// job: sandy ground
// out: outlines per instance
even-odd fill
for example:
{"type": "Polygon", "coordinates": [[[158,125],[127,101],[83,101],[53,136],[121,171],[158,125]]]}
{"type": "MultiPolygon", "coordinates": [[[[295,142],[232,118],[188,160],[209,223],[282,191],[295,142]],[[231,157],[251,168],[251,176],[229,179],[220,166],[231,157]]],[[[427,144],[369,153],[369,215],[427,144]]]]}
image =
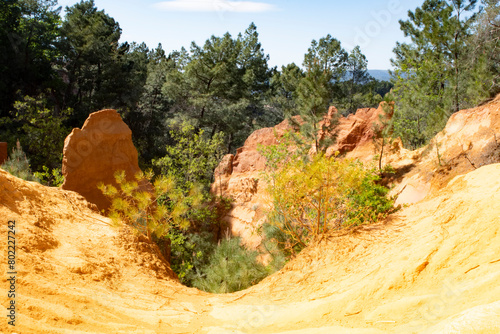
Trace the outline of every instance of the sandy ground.
{"type": "Polygon", "coordinates": [[[5,311],[0,312],[0,333],[7,333],[264,333],[500,333],[500,177],[500,163],[482,167],[468,174],[454,178],[448,185],[423,201],[403,209],[385,221],[344,235],[334,235],[321,243],[310,247],[281,271],[248,290],[226,295],[213,295],[182,286],[158,257],[154,248],[125,231],[112,227],[107,219],[90,210],[88,203],[74,193],[23,181],[0,170],[0,244],[2,269],[7,267],[7,220],[16,220],[17,271],[16,299],[17,315],[15,328],[7,324],[5,308],[8,304],[7,294],[6,269],[2,270],[0,302],[5,311]]]}

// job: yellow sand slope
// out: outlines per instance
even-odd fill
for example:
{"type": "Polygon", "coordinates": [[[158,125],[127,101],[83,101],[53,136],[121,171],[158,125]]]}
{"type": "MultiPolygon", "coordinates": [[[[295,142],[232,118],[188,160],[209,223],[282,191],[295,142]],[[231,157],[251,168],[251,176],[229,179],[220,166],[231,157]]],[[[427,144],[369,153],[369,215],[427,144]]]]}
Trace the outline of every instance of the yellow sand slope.
{"type": "MultiPolygon", "coordinates": [[[[401,210],[388,220],[342,236],[333,236],[319,245],[311,246],[281,271],[248,290],[228,295],[212,295],[184,287],[175,280],[169,268],[161,263],[152,246],[110,226],[108,220],[88,208],[88,203],[74,193],[23,181],[0,170],[0,263],[6,263],[7,219],[15,219],[17,230],[17,325],[15,329],[7,325],[7,317],[0,317],[0,333],[298,333],[500,333],[500,164],[486,166],[454,179],[430,198],[401,210]]],[[[7,282],[2,278],[0,300],[2,307],[7,307],[7,282]]]]}

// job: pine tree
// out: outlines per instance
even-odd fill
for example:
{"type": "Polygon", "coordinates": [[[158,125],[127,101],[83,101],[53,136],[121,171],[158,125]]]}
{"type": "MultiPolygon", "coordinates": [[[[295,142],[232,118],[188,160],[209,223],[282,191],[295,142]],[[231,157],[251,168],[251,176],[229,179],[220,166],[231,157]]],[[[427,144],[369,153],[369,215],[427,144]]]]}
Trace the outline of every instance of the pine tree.
{"type": "Polygon", "coordinates": [[[361,51],[360,47],[356,46],[351,52],[348,57],[346,65],[346,71],[345,78],[342,84],[345,88],[345,95],[340,102],[343,104],[344,114],[355,113],[359,107],[363,106],[363,91],[368,83],[373,79],[368,73],[367,66],[368,62],[365,55],[361,51]]]}
{"type": "Polygon", "coordinates": [[[424,144],[437,132],[441,130],[450,114],[459,110],[469,105],[468,87],[471,85],[470,74],[474,70],[467,66],[464,60],[467,55],[467,41],[471,33],[471,28],[475,18],[475,7],[478,0],[455,0],[451,1],[443,0],[426,0],[421,7],[408,13],[409,19],[405,21],[400,21],[401,28],[405,35],[411,38],[412,44],[398,43],[394,50],[396,58],[391,61],[396,69],[393,73],[395,79],[396,111],[396,130],[406,145],[415,148],[424,144]]]}
{"type": "Polygon", "coordinates": [[[289,122],[296,128],[307,142],[312,142],[315,152],[324,152],[331,142],[334,136],[332,132],[336,124],[336,119],[327,119],[327,114],[328,108],[337,90],[335,86],[345,74],[347,57],[347,53],[341,46],[341,42],[327,34],[326,38],[321,38],[319,41],[313,40],[307,54],[304,57],[305,76],[301,80],[297,88],[297,108],[301,119],[298,123],[294,118],[289,118],[289,122]]]}
{"type": "Polygon", "coordinates": [[[265,95],[269,89],[271,74],[267,64],[268,57],[264,52],[259,42],[256,26],[252,23],[245,32],[233,38],[228,32],[221,37],[211,36],[202,47],[193,42],[189,52],[182,51],[178,54],[181,61],[175,71],[171,72],[165,88],[165,94],[175,102],[173,106],[177,113],[190,118],[197,122],[196,126],[205,130],[212,135],[222,131],[226,136],[227,153],[242,143],[256,127],[267,125],[266,110],[262,102],[265,95]]]}
{"type": "Polygon", "coordinates": [[[8,160],[1,165],[1,168],[13,175],[22,179],[29,181],[35,181],[39,182],[38,178],[37,178],[32,174],[29,161],[24,153],[20,144],[19,139],[16,144],[16,148],[13,149],[11,154],[8,160]]]}

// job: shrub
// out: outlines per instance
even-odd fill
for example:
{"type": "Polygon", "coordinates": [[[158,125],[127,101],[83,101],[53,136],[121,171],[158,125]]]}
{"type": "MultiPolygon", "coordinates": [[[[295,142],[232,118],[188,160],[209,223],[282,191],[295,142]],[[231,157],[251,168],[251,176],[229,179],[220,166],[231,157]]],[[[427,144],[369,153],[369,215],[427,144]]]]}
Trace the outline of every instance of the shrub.
{"type": "Polygon", "coordinates": [[[203,271],[209,262],[210,257],[217,245],[213,234],[209,232],[193,233],[187,233],[174,228],[169,231],[168,237],[171,241],[171,267],[177,274],[181,282],[188,286],[193,286],[195,278],[203,275],[203,271]]]}
{"type": "MultiPolygon", "coordinates": [[[[393,206],[393,200],[386,197],[388,189],[378,184],[379,176],[375,169],[366,169],[360,161],[346,159],[328,158],[321,154],[309,159],[304,159],[289,153],[287,159],[281,159],[281,165],[271,170],[267,175],[267,180],[269,184],[268,191],[272,199],[273,208],[269,216],[268,225],[263,231],[277,242],[282,251],[288,256],[292,256],[298,253],[311,242],[319,240],[331,231],[347,228],[373,222],[387,214],[393,206]]],[[[274,150],[275,157],[287,154],[274,150]]]]}
{"type": "Polygon", "coordinates": [[[193,186],[186,197],[183,192],[176,189],[175,183],[173,177],[169,176],[160,176],[154,181],[152,192],[145,189],[145,181],[154,177],[151,173],[146,176],[141,172],[136,174],[134,180],[130,181],[126,181],[126,176],[124,171],[117,171],[114,175],[118,188],[112,185],[99,184],[98,188],[110,199],[112,204],[108,216],[117,224],[122,222],[134,227],[136,232],[145,234],[151,242],[153,234],[157,239],[166,236],[173,226],[186,230],[189,226],[189,222],[186,217],[190,207],[198,205],[200,201],[200,195],[196,188],[193,186]]]}
{"type": "Polygon", "coordinates": [[[29,181],[34,181],[39,182],[39,180],[36,176],[32,174],[29,161],[23,151],[19,141],[17,141],[16,146],[13,150],[8,160],[4,162],[1,166],[1,168],[13,175],[22,179],[29,181]]]}
{"type": "Polygon", "coordinates": [[[213,293],[229,293],[245,289],[257,283],[266,277],[271,273],[271,268],[258,263],[256,259],[259,254],[255,251],[251,251],[244,248],[240,243],[240,238],[228,238],[222,240],[217,247],[214,252],[210,255],[209,262],[198,274],[198,276],[194,279],[193,286],[205,291],[213,293]]]}
{"type": "Polygon", "coordinates": [[[72,109],[68,109],[62,110],[57,113],[50,108],[47,108],[48,103],[46,98],[43,94],[36,97],[25,96],[22,100],[14,103],[14,110],[11,115],[21,127],[22,139],[24,140],[25,150],[30,156],[33,169],[37,171],[41,170],[42,166],[47,166],[50,168],[56,168],[61,166],[63,146],[65,138],[72,131],[63,124],[68,120],[69,115],[73,113],[72,109]]]}
{"type": "Polygon", "coordinates": [[[64,177],[61,172],[61,168],[55,168],[51,170],[46,166],[42,166],[43,171],[41,172],[36,172],[35,171],[34,176],[39,179],[41,183],[47,186],[51,186],[58,187],[62,185],[64,181],[64,177]]]}
{"type": "Polygon", "coordinates": [[[223,155],[224,149],[224,135],[221,131],[210,136],[202,130],[198,130],[195,126],[186,121],[181,122],[173,120],[170,124],[171,129],[170,136],[175,144],[166,147],[166,155],[161,158],[153,160],[154,167],[160,168],[163,174],[170,174],[174,176],[180,188],[184,189],[188,189],[195,184],[201,185],[206,190],[208,190],[212,181],[213,172],[219,163],[223,155]]]}
{"type": "Polygon", "coordinates": [[[227,228],[226,224],[222,219],[231,208],[231,202],[228,198],[214,197],[209,194],[205,195],[201,204],[191,208],[186,216],[190,222],[190,230],[181,230],[175,227],[170,230],[167,237],[169,238],[171,249],[171,267],[177,274],[181,282],[188,286],[193,286],[193,280],[200,274],[202,269],[208,262],[209,257],[217,246],[217,242],[221,237],[227,228]]]}

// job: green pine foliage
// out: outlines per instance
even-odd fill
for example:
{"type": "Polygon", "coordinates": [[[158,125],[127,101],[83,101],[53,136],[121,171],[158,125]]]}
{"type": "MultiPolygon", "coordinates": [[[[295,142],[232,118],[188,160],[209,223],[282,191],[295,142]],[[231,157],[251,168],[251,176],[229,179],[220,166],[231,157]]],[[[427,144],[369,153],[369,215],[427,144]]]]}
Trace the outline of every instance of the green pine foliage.
{"type": "Polygon", "coordinates": [[[47,186],[59,187],[62,185],[64,181],[64,177],[61,172],[61,169],[57,168],[50,170],[47,166],[43,166],[42,168],[42,172],[36,172],[35,171],[34,176],[39,179],[41,183],[47,186]]]}
{"type": "Polygon", "coordinates": [[[425,0],[421,7],[409,12],[409,20],[400,21],[401,29],[406,36],[411,38],[411,43],[398,43],[394,51],[395,57],[392,61],[395,68],[393,75],[395,83],[394,92],[396,104],[395,109],[395,133],[402,138],[405,146],[414,149],[427,144],[432,137],[444,127],[450,115],[459,110],[475,106],[490,94],[488,87],[483,83],[487,76],[484,64],[484,47],[480,44],[471,43],[473,28],[477,19],[476,0],[459,1],[455,0],[425,0]]]}
{"type": "Polygon", "coordinates": [[[297,105],[297,89],[300,82],[304,77],[304,73],[301,68],[294,63],[282,66],[281,71],[276,71],[274,72],[270,82],[271,86],[267,99],[274,113],[280,117],[281,119],[288,118],[296,114],[298,108],[297,105]]]}
{"type": "Polygon", "coordinates": [[[170,130],[170,136],[173,143],[166,147],[166,153],[164,157],[153,160],[153,164],[161,170],[162,174],[169,174],[174,176],[179,186],[184,189],[189,189],[195,184],[202,185],[204,190],[208,190],[213,180],[213,172],[222,158],[224,151],[224,134],[221,132],[216,133],[211,136],[206,134],[203,129],[196,129],[189,121],[172,121],[169,126],[170,130]]]}
{"type": "Polygon", "coordinates": [[[175,181],[172,176],[159,176],[153,183],[153,189],[149,189],[146,181],[153,178],[152,172],[146,175],[141,172],[136,174],[133,179],[127,179],[125,171],[117,171],[114,175],[117,186],[100,183],[98,187],[106,197],[112,200],[108,215],[117,226],[124,223],[134,228],[137,233],[145,235],[152,242],[154,237],[159,238],[165,237],[173,226],[182,230],[187,230],[190,225],[187,215],[190,209],[200,204],[202,197],[198,189],[193,186],[187,194],[176,188],[175,181]]]}
{"type": "Polygon", "coordinates": [[[211,36],[202,46],[192,42],[189,52],[184,49],[172,55],[176,63],[175,69],[169,72],[164,87],[165,94],[174,102],[172,109],[177,110],[195,121],[197,126],[204,129],[212,135],[220,131],[224,132],[224,138],[227,153],[232,152],[235,148],[240,147],[251,132],[259,127],[273,125],[279,120],[274,119],[272,113],[268,113],[264,105],[264,99],[270,87],[270,79],[272,74],[267,64],[269,56],[265,54],[258,39],[257,27],[252,22],[244,33],[234,37],[227,33],[221,37],[211,36]]]}
{"type": "Polygon", "coordinates": [[[257,283],[266,277],[271,273],[271,269],[257,262],[258,253],[255,251],[250,251],[240,244],[240,238],[228,238],[222,240],[209,258],[209,263],[202,269],[202,273],[194,279],[193,286],[205,291],[213,293],[229,293],[245,289],[257,283]]]}
{"type": "Polygon", "coordinates": [[[346,63],[346,71],[343,79],[338,85],[340,89],[341,93],[334,101],[334,103],[342,114],[346,115],[354,113],[360,108],[377,106],[375,105],[383,99],[381,95],[371,89],[376,84],[375,80],[368,73],[367,67],[368,62],[365,56],[361,51],[360,47],[356,46],[349,54],[346,63]]]}
{"type": "Polygon", "coordinates": [[[64,123],[72,112],[70,109],[60,111],[52,110],[47,107],[48,103],[44,93],[34,98],[26,96],[20,101],[14,103],[15,112],[12,112],[17,124],[20,125],[19,131],[22,135],[23,142],[27,143],[25,148],[28,155],[30,156],[33,170],[42,172],[45,166],[51,169],[60,169],[62,162],[62,155],[64,140],[71,131],[66,127],[64,123]]]}
{"type": "Polygon", "coordinates": [[[29,181],[34,181],[39,182],[38,178],[32,174],[29,161],[26,156],[21,146],[19,141],[17,141],[16,147],[13,149],[11,154],[7,161],[4,162],[0,167],[11,174],[22,179],[29,181]]]}
{"type": "MultiPolygon", "coordinates": [[[[348,54],[342,47],[340,41],[328,35],[318,41],[313,40],[307,54],[305,55],[303,64],[305,68],[305,75],[298,84],[296,91],[297,101],[297,110],[300,117],[300,122],[291,116],[288,120],[307,142],[311,142],[316,152],[324,152],[334,138],[333,130],[336,124],[336,119],[324,120],[329,106],[334,96],[335,86],[341,79],[345,73],[348,54]]],[[[301,137],[297,142],[303,142],[301,137]]]]}
{"type": "Polygon", "coordinates": [[[210,262],[210,257],[217,245],[214,234],[206,231],[198,233],[187,233],[174,228],[169,231],[168,236],[171,242],[171,267],[177,274],[180,280],[184,285],[192,287],[195,281],[204,275],[204,270],[210,262]]]}

